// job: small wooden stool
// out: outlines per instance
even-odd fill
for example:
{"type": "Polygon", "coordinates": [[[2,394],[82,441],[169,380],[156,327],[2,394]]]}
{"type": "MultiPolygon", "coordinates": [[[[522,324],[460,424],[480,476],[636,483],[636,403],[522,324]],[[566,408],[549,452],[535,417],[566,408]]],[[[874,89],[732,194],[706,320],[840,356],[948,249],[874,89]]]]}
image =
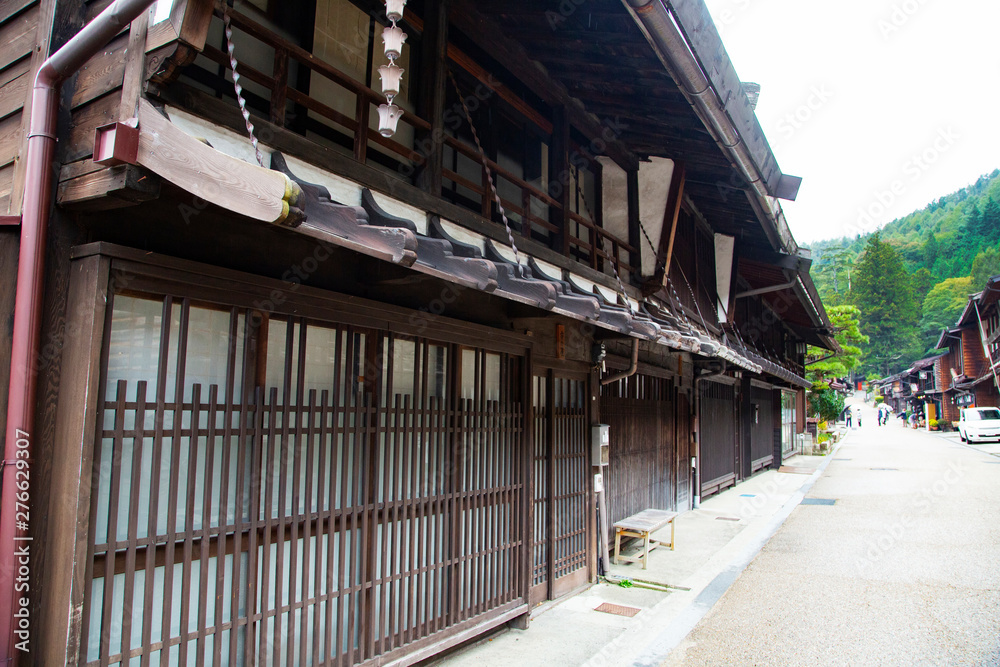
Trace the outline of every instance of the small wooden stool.
{"type": "Polygon", "coordinates": [[[647,509],[614,524],[615,532],[615,548],[614,563],[618,565],[619,559],[629,562],[641,562],[644,570],[647,566],[649,552],[661,545],[668,546],[673,550],[675,546],[675,519],[678,513],[663,510],[647,509]],[[643,539],[643,552],[633,557],[619,555],[622,536],[639,538],[643,539]],[[671,537],[669,543],[658,540],[651,540],[649,536],[669,523],[671,528],[671,537]]]}

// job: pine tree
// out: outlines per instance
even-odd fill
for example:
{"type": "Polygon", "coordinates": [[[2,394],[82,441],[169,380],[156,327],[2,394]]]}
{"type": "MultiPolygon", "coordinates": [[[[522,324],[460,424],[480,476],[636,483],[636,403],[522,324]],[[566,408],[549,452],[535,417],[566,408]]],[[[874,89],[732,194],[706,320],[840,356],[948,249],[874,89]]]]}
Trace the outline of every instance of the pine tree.
{"type": "Polygon", "coordinates": [[[861,326],[870,339],[865,361],[866,367],[877,372],[887,374],[893,369],[911,362],[910,355],[915,353],[917,344],[916,327],[920,317],[920,309],[916,302],[911,283],[911,277],[907,272],[899,254],[892,246],[882,241],[880,233],[876,233],[869,238],[864,252],[857,265],[852,286],[851,299],[861,312],[861,326]]]}
{"type": "Polygon", "coordinates": [[[1000,204],[994,198],[990,197],[983,208],[982,214],[977,231],[980,239],[986,244],[992,243],[1000,233],[1000,204]]]}
{"type": "Polygon", "coordinates": [[[928,270],[933,270],[934,265],[937,260],[940,253],[940,245],[935,235],[932,230],[931,232],[929,232],[923,249],[924,259],[924,265],[928,270]]]}

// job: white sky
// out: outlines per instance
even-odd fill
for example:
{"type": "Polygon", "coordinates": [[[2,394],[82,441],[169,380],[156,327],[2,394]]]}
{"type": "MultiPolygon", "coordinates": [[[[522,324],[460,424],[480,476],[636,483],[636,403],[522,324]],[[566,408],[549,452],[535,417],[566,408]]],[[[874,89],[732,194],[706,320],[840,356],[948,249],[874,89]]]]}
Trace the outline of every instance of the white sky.
{"type": "Polygon", "coordinates": [[[796,240],[804,243],[870,231],[975,181],[1000,166],[1000,0],[706,0],[740,79],[761,83],[762,90],[756,113],[783,173],[804,177],[797,201],[781,203],[796,240]]]}

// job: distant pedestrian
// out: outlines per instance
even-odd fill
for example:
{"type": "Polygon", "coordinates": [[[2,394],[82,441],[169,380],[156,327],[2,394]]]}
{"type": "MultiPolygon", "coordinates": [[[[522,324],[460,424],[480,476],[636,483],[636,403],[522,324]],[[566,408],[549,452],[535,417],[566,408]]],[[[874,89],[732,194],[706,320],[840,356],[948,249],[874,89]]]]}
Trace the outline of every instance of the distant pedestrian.
{"type": "Polygon", "coordinates": [[[852,412],[849,408],[846,412],[846,418],[845,416],[846,425],[847,429],[852,427],[852,412]]]}
{"type": "Polygon", "coordinates": [[[862,425],[862,413],[860,407],[855,409],[855,420],[859,429],[862,425]]]}

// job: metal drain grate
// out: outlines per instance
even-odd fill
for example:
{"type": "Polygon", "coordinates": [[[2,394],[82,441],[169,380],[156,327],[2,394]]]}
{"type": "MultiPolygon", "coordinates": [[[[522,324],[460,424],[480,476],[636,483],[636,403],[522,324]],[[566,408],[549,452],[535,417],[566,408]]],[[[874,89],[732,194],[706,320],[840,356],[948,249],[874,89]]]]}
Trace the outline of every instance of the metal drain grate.
{"type": "Polygon", "coordinates": [[[715,520],[728,521],[736,522],[740,521],[740,519],[735,517],[720,516],[715,518],[717,519],[715,520]]]}
{"type": "Polygon", "coordinates": [[[595,611],[628,617],[633,617],[638,614],[641,610],[637,608],[607,603],[603,603],[595,608],[595,611]]]}
{"type": "Polygon", "coordinates": [[[881,467],[877,468],[872,468],[869,470],[876,471],[898,471],[898,469],[896,468],[892,468],[881,467]]]}
{"type": "Polygon", "coordinates": [[[835,458],[834,461],[852,461],[852,459],[850,458],[835,458]]]}
{"type": "Polygon", "coordinates": [[[836,501],[835,499],[815,498],[804,498],[801,502],[802,505],[823,505],[830,506],[835,505],[836,501]]]}
{"type": "Polygon", "coordinates": [[[756,494],[741,494],[740,497],[745,497],[752,498],[756,497],[756,494]]]}

